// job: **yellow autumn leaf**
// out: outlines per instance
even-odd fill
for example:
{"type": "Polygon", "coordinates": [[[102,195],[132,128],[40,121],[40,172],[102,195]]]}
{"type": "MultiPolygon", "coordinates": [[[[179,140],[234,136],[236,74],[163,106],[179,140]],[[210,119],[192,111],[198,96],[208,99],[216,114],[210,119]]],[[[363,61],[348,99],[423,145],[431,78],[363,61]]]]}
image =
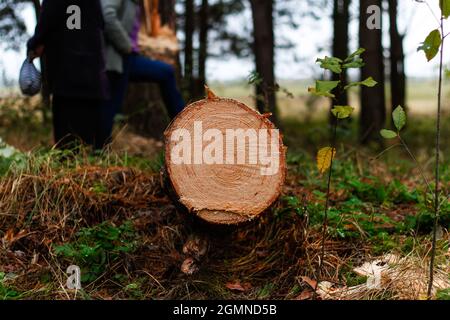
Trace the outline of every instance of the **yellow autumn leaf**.
{"type": "Polygon", "coordinates": [[[317,164],[318,170],[321,174],[328,170],[329,169],[331,165],[332,159],[334,159],[336,153],[336,149],[334,148],[329,147],[325,147],[321,149],[320,149],[317,154],[317,164]]]}

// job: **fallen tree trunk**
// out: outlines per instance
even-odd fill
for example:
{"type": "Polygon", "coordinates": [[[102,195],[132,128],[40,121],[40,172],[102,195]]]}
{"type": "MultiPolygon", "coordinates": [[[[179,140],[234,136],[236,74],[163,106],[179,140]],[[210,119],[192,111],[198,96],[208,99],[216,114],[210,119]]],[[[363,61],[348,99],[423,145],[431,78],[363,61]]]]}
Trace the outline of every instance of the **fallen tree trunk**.
{"type": "Polygon", "coordinates": [[[190,211],[202,219],[215,224],[236,224],[254,219],[270,206],[279,196],[285,177],[285,148],[278,130],[268,119],[269,115],[263,115],[235,100],[218,98],[210,94],[208,98],[191,104],[175,118],[165,133],[166,151],[166,167],[170,182],[181,203],[190,211]]]}

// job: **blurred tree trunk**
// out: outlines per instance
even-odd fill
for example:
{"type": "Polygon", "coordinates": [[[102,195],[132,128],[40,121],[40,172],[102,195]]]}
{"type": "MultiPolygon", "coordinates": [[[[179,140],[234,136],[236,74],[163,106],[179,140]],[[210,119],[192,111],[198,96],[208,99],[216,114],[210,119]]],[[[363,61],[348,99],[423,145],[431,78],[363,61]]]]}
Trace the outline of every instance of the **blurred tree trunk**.
{"type": "Polygon", "coordinates": [[[196,92],[196,96],[200,97],[204,95],[204,86],[206,83],[206,62],[208,54],[208,37],[209,21],[208,16],[209,8],[209,4],[208,0],[202,0],[199,17],[199,44],[198,67],[198,78],[196,92]]]}
{"type": "Polygon", "coordinates": [[[391,108],[393,110],[400,105],[406,108],[406,85],[405,62],[405,58],[403,44],[403,40],[404,36],[399,33],[397,24],[398,10],[398,0],[388,0],[389,6],[390,30],[390,75],[391,97],[391,108]]]}
{"type": "Polygon", "coordinates": [[[276,88],[274,68],[275,63],[274,60],[275,48],[274,29],[273,12],[274,0],[250,0],[252,10],[253,24],[253,33],[254,37],[253,50],[255,61],[256,71],[261,78],[262,82],[256,86],[257,107],[260,113],[272,112],[272,120],[276,125],[280,125],[278,118],[276,103],[276,88]]]}
{"type": "MultiPolygon", "coordinates": [[[[333,16],[334,30],[332,50],[332,55],[341,59],[345,59],[349,54],[349,8],[351,0],[334,0],[333,16]]],[[[347,91],[336,95],[336,100],[331,103],[333,104],[345,106],[349,104],[347,91]]],[[[345,85],[347,82],[347,73],[345,69],[342,77],[338,74],[332,73],[332,81],[342,81],[345,85]]],[[[330,123],[334,125],[334,121],[337,121],[335,117],[330,113],[330,123]]]]}
{"type": "MultiPolygon", "coordinates": [[[[40,59],[42,82],[41,94],[42,100],[42,110],[44,121],[45,122],[49,121],[50,105],[50,90],[48,80],[47,66],[46,57],[45,53],[40,59]]],[[[39,0],[32,0],[33,5],[35,14],[36,22],[38,22],[40,17],[41,9],[41,4],[39,0]]]]}
{"type": "Polygon", "coordinates": [[[185,35],[184,56],[184,82],[185,98],[189,100],[193,99],[195,86],[194,79],[194,56],[193,39],[195,28],[195,19],[194,0],[185,0],[185,22],[184,31],[185,35]]]}
{"type": "MultiPolygon", "coordinates": [[[[162,1],[159,1],[159,10],[161,17],[161,21],[162,25],[167,25],[170,29],[174,30],[176,35],[177,27],[177,14],[175,8],[176,0],[166,0],[162,1]]],[[[182,76],[182,72],[181,68],[180,55],[178,55],[177,60],[177,82],[181,84],[182,76]]]]}
{"type": "Polygon", "coordinates": [[[176,19],[175,4],[175,0],[162,0],[164,1],[159,1],[159,10],[161,17],[161,21],[162,25],[166,25],[170,27],[170,29],[175,30],[176,30],[176,19]]]}
{"type": "Polygon", "coordinates": [[[374,88],[361,87],[361,93],[360,135],[360,142],[366,144],[372,141],[382,142],[379,132],[385,125],[386,113],[385,91],[384,64],[382,40],[382,25],[381,21],[382,17],[381,11],[382,5],[382,0],[360,0],[360,14],[359,37],[360,47],[365,48],[366,52],[362,56],[365,62],[365,66],[361,70],[361,79],[363,80],[371,76],[379,83],[374,88]],[[379,28],[373,28],[369,29],[368,22],[375,17],[380,21],[379,28]],[[379,7],[379,15],[372,12],[368,13],[367,8],[374,5],[379,7]]]}

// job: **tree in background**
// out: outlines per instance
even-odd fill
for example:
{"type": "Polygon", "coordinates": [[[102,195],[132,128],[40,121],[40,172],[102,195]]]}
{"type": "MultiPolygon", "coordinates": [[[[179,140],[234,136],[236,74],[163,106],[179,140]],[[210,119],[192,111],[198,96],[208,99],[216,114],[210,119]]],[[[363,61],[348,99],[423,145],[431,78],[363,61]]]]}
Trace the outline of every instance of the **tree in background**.
{"type": "Polygon", "coordinates": [[[208,10],[209,30],[209,35],[208,35],[210,42],[215,44],[213,49],[211,46],[208,51],[208,56],[219,58],[230,57],[246,58],[252,55],[251,47],[249,44],[252,38],[251,33],[250,23],[242,25],[239,33],[228,28],[229,22],[229,18],[232,16],[237,16],[247,10],[247,2],[238,0],[221,0],[219,1],[210,1],[208,10]]]}
{"type": "Polygon", "coordinates": [[[241,13],[246,9],[242,1],[234,0],[223,0],[217,1],[201,0],[197,1],[189,0],[184,0],[179,2],[184,8],[183,12],[177,16],[177,22],[184,34],[184,89],[187,100],[194,100],[204,97],[204,86],[207,81],[206,72],[206,65],[209,57],[219,57],[223,58],[229,55],[240,57],[248,56],[248,52],[245,49],[249,41],[244,30],[244,34],[237,34],[228,30],[227,25],[227,21],[230,16],[241,13]],[[215,43],[213,49],[208,43],[215,43]]]}
{"type": "MultiPolygon", "coordinates": [[[[184,35],[185,42],[184,46],[187,50],[184,54],[187,65],[185,64],[184,87],[187,100],[194,100],[204,96],[204,85],[207,81],[206,70],[206,63],[209,58],[218,58],[222,60],[234,57],[241,59],[255,59],[253,23],[249,21],[242,22],[242,28],[236,29],[231,22],[231,18],[243,18],[242,14],[252,10],[252,5],[250,1],[230,0],[200,0],[189,3],[185,0],[179,0],[184,10],[178,14],[178,23],[183,31],[188,33],[184,35]],[[190,17],[193,13],[194,18],[190,17]]],[[[298,4],[295,0],[286,0],[275,5],[270,1],[272,15],[268,15],[271,20],[270,32],[273,33],[278,25],[283,25],[295,30],[298,26],[297,20],[299,15],[298,4]]],[[[273,53],[277,50],[290,50],[294,47],[288,38],[281,34],[277,37],[278,43],[273,42],[270,49],[273,53]]],[[[317,2],[308,0],[308,7],[318,8],[317,2]]],[[[265,91],[272,91],[272,97],[277,88],[276,84],[269,88],[265,91]]],[[[263,97],[258,103],[268,105],[263,97]]],[[[267,1],[259,1],[258,7],[267,1]]],[[[273,111],[274,99],[270,99],[273,111]]],[[[257,95],[262,97],[265,95],[257,95]]]]}
{"type": "Polygon", "coordinates": [[[27,31],[25,23],[22,18],[19,14],[20,8],[20,4],[24,1],[10,0],[0,0],[0,38],[2,39],[1,44],[6,49],[20,50],[20,48],[26,40],[28,36],[26,32],[27,31]]]}
{"type": "Polygon", "coordinates": [[[382,0],[360,0],[359,44],[361,48],[365,48],[366,52],[362,56],[365,62],[361,70],[361,79],[363,80],[371,76],[379,84],[374,88],[362,87],[360,96],[361,100],[360,127],[360,142],[366,144],[372,141],[376,141],[382,144],[379,133],[384,127],[386,116],[384,66],[382,38],[382,16],[381,12],[382,4],[382,0]],[[372,11],[374,8],[379,10],[372,11]]]}
{"type": "MultiPolygon", "coordinates": [[[[332,45],[332,56],[337,58],[344,59],[349,55],[349,21],[350,17],[349,10],[351,0],[333,0],[333,29],[334,31],[332,45]]],[[[332,103],[335,105],[346,106],[349,104],[347,91],[343,90],[337,90],[336,95],[336,100],[332,103]]],[[[332,81],[341,81],[344,85],[348,82],[346,69],[342,74],[332,73],[332,81]]],[[[330,113],[330,120],[333,124],[336,119],[337,118],[330,113]]]]}
{"type": "Polygon", "coordinates": [[[172,30],[176,30],[176,19],[175,4],[175,0],[165,0],[163,1],[159,1],[159,11],[161,19],[161,24],[169,26],[172,30]]]}
{"type": "Polygon", "coordinates": [[[194,90],[194,38],[195,26],[194,13],[195,15],[194,6],[194,0],[185,0],[184,5],[184,13],[185,17],[184,22],[184,33],[185,37],[184,44],[184,85],[185,95],[189,101],[192,97],[194,90]]]}
{"type": "Polygon", "coordinates": [[[406,108],[406,86],[405,63],[405,57],[403,43],[404,35],[399,33],[397,24],[398,14],[398,0],[388,0],[389,8],[390,30],[390,75],[391,97],[391,111],[395,110],[399,105],[406,108]]]}
{"type": "Polygon", "coordinates": [[[208,54],[208,33],[210,26],[208,17],[209,13],[209,4],[208,0],[202,0],[199,15],[199,42],[198,65],[198,85],[196,86],[195,95],[200,96],[204,92],[203,87],[206,83],[206,65],[208,54]]]}
{"type": "Polygon", "coordinates": [[[253,20],[253,52],[255,60],[255,70],[261,79],[256,85],[257,108],[261,113],[272,112],[272,119],[275,124],[279,125],[276,103],[276,93],[275,86],[276,86],[274,69],[275,65],[275,50],[274,21],[273,16],[274,0],[250,0],[253,20]]]}

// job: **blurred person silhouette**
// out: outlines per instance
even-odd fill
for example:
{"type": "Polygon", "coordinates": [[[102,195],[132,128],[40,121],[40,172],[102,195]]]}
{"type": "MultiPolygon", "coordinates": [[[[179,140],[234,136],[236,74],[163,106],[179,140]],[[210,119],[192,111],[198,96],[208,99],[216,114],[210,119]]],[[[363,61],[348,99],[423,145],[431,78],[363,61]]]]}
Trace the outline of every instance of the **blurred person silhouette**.
{"type": "Polygon", "coordinates": [[[103,144],[100,133],[101,125],[101,110],[103,103],[108,97],[106,72],[104,58],[103,21],[100,0],[43,0],[40,15],[34,34],[27,44],[28,56],[33,59],[44,54],[47,68],[49,88],[52,98],[52,105],[54,136],[56,147],[63,149],[76,147],[79,142],[92,146],[96,149],[100,149],[103,144]]]}
{"type": "Polygon", "coordinates": [[[106,49],[105,47],[107,73],[111,95],[110,100],[105,104],[103,112],[103,135],[105,144],[110,143],[115,116],[121,112],[122,107],[129,82],[151,82],[159,85],[164,103],[167,109],[170,118],[175,117],[185,106],[182,96],[177,86],[174,68],[169,64],[140,55],[138,45],[138,35],[141,23],[142,10],[142,1],[136,0],[101,0],[105,24],[105,33],[106,49]]]}

